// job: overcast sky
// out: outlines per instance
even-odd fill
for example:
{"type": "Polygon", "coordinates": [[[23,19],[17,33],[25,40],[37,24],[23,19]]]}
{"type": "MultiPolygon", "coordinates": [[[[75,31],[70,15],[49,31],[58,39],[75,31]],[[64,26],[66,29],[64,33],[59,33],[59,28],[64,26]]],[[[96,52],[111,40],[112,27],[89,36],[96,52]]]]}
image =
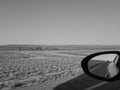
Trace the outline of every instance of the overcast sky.
{"type": "Polygon", "coordinates": [[[77,44],[82,45],[86,44],[103,45],[120,45],[120,0],[0,0],[0,45],[7,44],[65,44],[77,44]]]}

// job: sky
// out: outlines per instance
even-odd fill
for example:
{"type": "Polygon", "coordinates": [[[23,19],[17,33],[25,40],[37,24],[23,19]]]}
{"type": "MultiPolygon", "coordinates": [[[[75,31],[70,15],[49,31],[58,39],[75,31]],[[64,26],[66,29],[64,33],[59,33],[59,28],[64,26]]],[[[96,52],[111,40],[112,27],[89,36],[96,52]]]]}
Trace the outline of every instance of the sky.
{"type": "Polygon", "coordinates": [[[0,0],[0,45],[11,44],[23,44],[54,45],[120,45],[120,39],[119,41],[120,35],[120,0],[0,0]]]}
{"type": "MultiPolygon", "coordinates": [[[[103,55],[99,55],[95,57],[94,57],[90,60],[99,60],[106,61],[110,61],[114,62],[114,58],[115,59],[117,55],[117,57],[119,56],[116,54],[105,54],[103,55]]],[[[116,60],[117,61],[118,58],[116,60]]]]}

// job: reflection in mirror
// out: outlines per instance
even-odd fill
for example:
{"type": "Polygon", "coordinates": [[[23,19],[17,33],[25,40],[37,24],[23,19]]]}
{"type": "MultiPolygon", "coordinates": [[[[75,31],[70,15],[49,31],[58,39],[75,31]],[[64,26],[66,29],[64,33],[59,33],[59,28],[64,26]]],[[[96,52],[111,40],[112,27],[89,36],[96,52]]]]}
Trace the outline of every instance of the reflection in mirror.
{"type": "Polygon", "coordinates": [[[95,57],[92,58],[88,63],[88,68],[91,73],[104,78],[111,78],[118,74],[119,71],[116,65],[119,57],[119,55],[115,54],[102,54],[104,55],[99,55],[95,57]]]}

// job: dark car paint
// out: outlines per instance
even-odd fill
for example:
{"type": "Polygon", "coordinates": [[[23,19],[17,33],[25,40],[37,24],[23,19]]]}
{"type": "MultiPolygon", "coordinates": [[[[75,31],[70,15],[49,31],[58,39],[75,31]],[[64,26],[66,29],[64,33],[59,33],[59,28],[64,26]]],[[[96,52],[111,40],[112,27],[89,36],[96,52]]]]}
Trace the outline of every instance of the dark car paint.
{"type": "MultiPolygon", "coordinates": [[[[55,88],[54,90],[82,90],[95,85],[103,82],[103,81],[92,78],[85,74],[83,74],[75,78],[60,85],[55,88]]],[[[102,67],[105,68],[101,65],[99,65],[93,68],[92,69],[93,72],[100,72],[102,71],[98,68],[102,67]]]]}

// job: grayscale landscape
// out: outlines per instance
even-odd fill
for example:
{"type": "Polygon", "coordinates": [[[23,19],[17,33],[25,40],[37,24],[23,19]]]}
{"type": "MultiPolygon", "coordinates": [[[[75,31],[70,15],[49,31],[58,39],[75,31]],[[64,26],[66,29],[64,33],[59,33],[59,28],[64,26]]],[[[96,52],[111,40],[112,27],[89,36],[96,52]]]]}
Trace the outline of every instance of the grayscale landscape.
{"type": "MultiPolygon", "coordinates": [[[[97,52],[103,51],[120,50],[120,0],[0,0],[0,90],[53,90],[60,85],[62,85],[64,90],[64,86],[70,88],[71,90],[75,90],[74,85],[77,90],[82,90],[89,87],[94,85],[100,82],[98,80],[88,76],[83,71],[81,67],[81,62],[83,58],[90,54],[97,52]],[[63,84],[68,81],[71,81],[66,84],[63,84]]],[[[91,62],[89,68],[92,69],[101,63],[101,60],[100,62],[92,60],[94,62],[91,62]]],[[[108,63],[100,66],[95,70],[92,70],[93,72],[103,70],[105,65],[108,66],[108,63]]],[[[112,88],[113,86],[118,84],[111,84],[112,88]]],[[[109,90],[108,88],[104,90],[109,90]]]]}
{"type": "Polygon", "coordinates": [[[0,46],[0,90],[8,90],[6,89],[15,90],[51,90],[55,87],[60,84],[76,77],[82,74],[83,74],[83,72],[81,66],[81,60],[86,56],[95,52],[102,51],[116,50],[120,50],[120,46],[103,46],[93,45],[95,46],[89,45],[3,45],[5,46],[0,46]]]}

